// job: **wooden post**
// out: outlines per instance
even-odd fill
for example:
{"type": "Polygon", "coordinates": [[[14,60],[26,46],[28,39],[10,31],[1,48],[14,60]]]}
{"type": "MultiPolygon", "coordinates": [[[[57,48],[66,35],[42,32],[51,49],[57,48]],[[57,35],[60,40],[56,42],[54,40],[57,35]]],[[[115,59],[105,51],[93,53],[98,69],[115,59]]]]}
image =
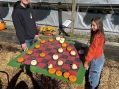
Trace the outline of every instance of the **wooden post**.
{"type": "Polygon", "coordinates": [[[76,0],[72,0],[72,7],[71,18],[72,22],[71,25],[71,36],[75,35],[74,34],[74,28],[75,24],[76,12],[76,0]]]}

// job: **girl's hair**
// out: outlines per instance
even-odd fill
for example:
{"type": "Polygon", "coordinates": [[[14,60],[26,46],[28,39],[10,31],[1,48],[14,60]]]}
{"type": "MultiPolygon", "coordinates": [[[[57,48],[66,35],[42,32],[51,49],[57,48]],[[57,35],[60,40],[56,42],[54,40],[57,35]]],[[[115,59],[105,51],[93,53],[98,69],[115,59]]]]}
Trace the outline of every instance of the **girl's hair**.
{"type": "Polygon", "coordinates": [[[92,24],[93,20],[95,22],[97,26],[97,30],[95,31],[91,30],[91,32],[90,43],[92,43],[93,39],[96,34],[102,34],[105,38],[104,32],[102,19],[101,17],[96,17],[92,19],[91,22],[92,24]]]}

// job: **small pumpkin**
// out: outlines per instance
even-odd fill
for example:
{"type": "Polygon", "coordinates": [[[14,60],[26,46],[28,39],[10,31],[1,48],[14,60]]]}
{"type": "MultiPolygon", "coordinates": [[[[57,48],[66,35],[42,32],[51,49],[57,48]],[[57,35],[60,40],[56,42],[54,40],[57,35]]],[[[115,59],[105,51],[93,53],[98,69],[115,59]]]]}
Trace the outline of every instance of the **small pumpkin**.
{"type": "Polygon", "coordinates": [[[53,56],[52,56],[54,60],[58,60],[59,56],[57,54],[53,54],[53,56]]]}
{"type": "Polygon", "coordinates": [[[71,52],[70,50],[70,53],[72,56],[76,56],[76,51],[72,50],[71,52]]]}
{"type": "Polygon", "coordinates": [[[41,40],[40,43],[43,44],[47,41],[45,40],[41,40]]]}
{"type": "Polygon", "coordinates": [[[42,52],[42,53],[39,54],[40,57],[45,57],[46,55],[46,54],[42,52]]]}
{"type": "Polygon", "coordinates": [[[70,74],[69,79],[71,82],[75,82],[77,79],[75,75],[71,75],[70,74]]]}
{"type": "Polygon", "coordinates": [[[32,50],[28,50],[27,53],[28,55],[29,53],[29,55],[33,53],[33,51],[32,50]]]}
{"type": "Polygon", "coordinates": [[[52,32],[48,31],[50,32],[47,31],[43,33],[45,34],[43,35],[47,36],[51,36],[52,34],[52,32]]]}
{"type": "Polygon", "coordinates": [[[36,60],[32,60],[31,63],[31,65],[37,65],[37,61],[36,60]]]}
{"type": "Polygon", "coordinates": [[[51,38],[50,37],[49,42],[53,42],[54,40],[55,39],[51,38]]]}
{"type": "Polygon", "coordinates": [[[68,48],[67,46],[67,50],[69,53],[72,49],[73,48],[69,46],[68,48]]]}
{"type": "Polygon", "coordinates": [[[62,72],[60,71],[56,71],[56,76],[62,76],[62,72]]]}
{"type": "Polygon", "coordinates": [[[6,27],[5,23],[3,22],[1,22],[0,25],[0,30],[4,30],[6,27]]]}
{"type": "Polygon", "coordinates": [[[65,48],[67,47],[67,43],[62,43],[61,46],[65,48]]]}
{"type": "Polygon", "coordinates": [[[67,78],[71,75],[70,74],[69,72],[64,72],[63,76],[65,77],[63,78],[67,78]]]}
{"type": "Polygon", "coordinates": [[[54,74],[56,71],[56,69],[54,68],[49,68],[48,71],[50,74],[54,74]]]}
{"type": "Polygon", "coordinates": [[[58,41],[59,41],[61,37],[57,36],[56,39],[58,41]]]}
{"type": "Polygon", "coordinates": [[[63,52],[63,49],[62,48],[58,48],[58,52],[61,53],[63,52]]]}
{"type": "Polygon", "coordinates": [[[36,43],[35,48],[39,48],[40,46],[41,45],[37,44],[36,43]]]}
{"type": "Polygon", "coordinates": [[[53,68],[53,64],[48,64],[48,68],[53,68]]]}
{"type": "Polygon", "coordinates": [[[18,58],[17,62],[18,61],[20,63],[24,61],[24,59],[25,58],[22,57],[18,58]]]}
{"type": "Polygon", "coordinates": [[[65,41],[65,38],[60,38],[59,42],[62,43],[66,42],[65,41]]]}

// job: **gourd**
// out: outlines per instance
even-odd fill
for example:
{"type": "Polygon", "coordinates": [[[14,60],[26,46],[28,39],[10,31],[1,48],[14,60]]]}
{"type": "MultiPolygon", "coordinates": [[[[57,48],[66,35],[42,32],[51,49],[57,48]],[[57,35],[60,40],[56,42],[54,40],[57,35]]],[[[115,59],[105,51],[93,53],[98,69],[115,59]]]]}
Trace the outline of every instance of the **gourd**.
{"type": "Polygon", "coordinates": [[[6,27],[6,26],[4,22],[1,22],[0,25],[0,31],[5,29],[6,27]]]}
{"type": "Polygon", "coordinates": [[[67,43],[62,43],[61,46],[65,48],[66,46],[67,48],[67,43]]]}
{"type": "Polygon", "coordinates": [[[41,40],[40,43],[43,44],[47,41],[45,40],[41,40]]]}
{"type": "Polygon", "coordinates": [[[75,75],[71,75],[70,74],[69,79],[71,82],[75,82],[77,79],[75,75]]]}
{"type": "Polygon", "coordinates": [[[55,39],[51,38],[50,37],[49,42],[53,42],[54,40],[55,39]]]}
{"type": "Polygon", "coordinates": [[[41,46],[38,44],[37,44],[33,47],[38,48],[41,46]]]}
{"type": "Polygon", "coordinates": [[[62,72],[60,71],[56,71],[56,76],[62,76],[62,72]]]}
{"type": "Polygon", "coordinates": [[[18,61],[20,63],[24,61],[24,59],[25,58],[22,57],[18,58],[17,62],[18,61]]]}
{"type": "Polygon", "coordinates": [[[33,51],[32,50],[28,50],[27,53],[28,55],[29,53],[29,55],[33,53],[33,51]]]}
{"type": "Polygon", "coordinates": [[[71,75],[70,74],[69,72],[64,72],[63,76],[65,77],[63,78],[67,78],[71,75]]]}
{"type": "Polygon", "coordinates": [[[50,74],[54,74],[56,71],[56,69],[54,68],[49,68],[48,71],[50,74]]]}
{"type": "Polygon", "coordinates": [[[46,55],[46,54],[42,52],[42,53],[39,54],[40,57],[45,57],[46,55]]]}
{"type": "Polygon", "coordinates": [[[70,52],[72,49],[72,47],[67,47],[67,51],[70,52]]]}

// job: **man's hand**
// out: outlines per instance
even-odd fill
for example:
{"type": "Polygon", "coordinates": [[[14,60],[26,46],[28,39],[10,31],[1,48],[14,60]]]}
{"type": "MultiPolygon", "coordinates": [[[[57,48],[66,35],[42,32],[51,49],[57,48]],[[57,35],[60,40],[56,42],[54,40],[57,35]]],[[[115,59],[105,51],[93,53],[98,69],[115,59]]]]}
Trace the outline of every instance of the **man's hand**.
{"type": "Polygon", "coordinates": [[[39,38],[39,35],[35,35],[35,38],[39,38]]]}
{"type": "Polygon", "coordinates": [[[40,35],[35,35],[35,38],[33,38],[39,41],[41,40],[39,36],[40,35]]]}
{"type": "Polygon", "coordinates": [[[25,43],[21,44],[22,49],[25,51],[28,49],[27,46],[27,45],[28,44],[25,43]]]}

